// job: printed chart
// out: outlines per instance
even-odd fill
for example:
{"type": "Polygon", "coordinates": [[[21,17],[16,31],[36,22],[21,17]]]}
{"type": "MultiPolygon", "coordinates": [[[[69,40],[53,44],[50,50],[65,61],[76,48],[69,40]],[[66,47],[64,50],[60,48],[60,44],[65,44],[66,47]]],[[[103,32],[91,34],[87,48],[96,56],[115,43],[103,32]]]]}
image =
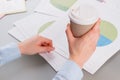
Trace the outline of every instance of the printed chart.
{"type": "Polygon", "coordinates": [[[61,10],[66,11],[78,0],[50,0],[50,3],[55,7],[61,10]]]}
{"type": "Polygon", "coordinates": [[[52,21],[47,23],[46,23],[41,26],[38,31],[38,35],[39,34],[42,32],[54,23],[56,21],[52,21]]]}
{"type": "Polygon", "coordinates": [[[117,38],[117,33],[118,35],[116,27],[112,24],[109,22],[102,20],[101,22],[100,29],[101,33],[100,31],[100,38],[98,42],[97,46],[100,47],[106,46],[110,44],[117,38]]]}

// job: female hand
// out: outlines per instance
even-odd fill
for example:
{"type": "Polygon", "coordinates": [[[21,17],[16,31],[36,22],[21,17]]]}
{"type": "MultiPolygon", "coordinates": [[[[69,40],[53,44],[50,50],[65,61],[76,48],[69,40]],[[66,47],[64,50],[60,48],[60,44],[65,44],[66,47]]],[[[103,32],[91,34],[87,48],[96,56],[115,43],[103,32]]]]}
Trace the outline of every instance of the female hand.
{"type": "Polygon", "coordinates": [[[21,52],[21,54],[32,55],[39,53],[49,52],[53,50],[54,50],[53,43],[52,45],[52,40],[50,40],[41,36],[37,35],[32,37],[31,38],[24,41],[20,43],[18,44],[20,45],[18,45],[21,52]]]}
{"type": "Polygon", "coordinates": [[[72,33],[70,27],[70,25],[68,25],[66,32],[69,45],[70,59],[71,60],[72,60],[77,63],[80,67],[81,69],[85,63],[91,56],[94,52],[96,48],[97,42],[99,38],[100,32],[99,25],[100,27],[100,20],[98,20],[94,27],[87,33],[86,34],[79,38],[75,38],[72,33]]]}

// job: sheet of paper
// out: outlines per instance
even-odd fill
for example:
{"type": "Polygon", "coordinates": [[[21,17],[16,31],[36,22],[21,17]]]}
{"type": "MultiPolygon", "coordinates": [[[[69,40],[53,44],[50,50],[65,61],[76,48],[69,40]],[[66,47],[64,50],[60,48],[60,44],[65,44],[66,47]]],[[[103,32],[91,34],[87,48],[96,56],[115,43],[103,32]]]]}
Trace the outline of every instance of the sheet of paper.
{"type": "Polygon", "coordinates": [[[119,12],[120,14],[120,0],[109,0],[111,1],[108,0],[106,1],[110,2],[112,8],[114,4],[114,8],[116,8],[119,12]]]}
{"type": "MultiPolygon", "coordinates": [[[[81,0],[81,4],[83,2],[84,3],[88,3],[89,4],[90,3],[95,5],[98,4],[102,6],[107,6],[105,7],[112,8],[110,9],[116,12],[116,13],[120,13],[120,4],[119,6],[120,0],[83,0],[82,2],[81,0]]],[[[97,6],[96,5],[96,7],[97,7],[97,6]]]]}
{"type": "Polygon", "coordinates": [[[75,5],[78,5],[75,3],[79,3],[80,0],[41,0],[40,4],[39,4],[35,10],[35,12],[47,14],[54,16],[61,16],[66,15],[69,11],[69,9],[75,5]]]}
{"type": "Polygon", "coordinates": [[[56,16],[62,16],[68,14],[69,11],[71,7],[77,6],[78,5],[82,3],[88,3],[89,5],[89,1],[91,3],[97,4],[96,3],[98,4],[99,3],[102,5],[110,8],[114,10],[113,11],[115,10],[116,12],[120,13],[120,4],[119,6],[120,1],[118,0],[42,0],[35,10],[35,12],[42,13],[49,15],[56,16]]]}
{"type": "Polygon", "coordinates": [[[66,58],[60,55],[55,51],[56,52],[52,51],[54,52],[44,54],[40,54],[51,66],[51,68],[52,66],[55,71],[59,71],[63,65],[64,65],[67,60],[66,58]]]}
{"type": "Polygon", "coordinates": [[[20,12],[26,11],[26,9],[25,0],[0,0],[0,14],[8,14],[20,12]]]}
{"type": "Polygon", "coordinates": [[[24,41],[26,39],[19,30],[15,27],[12,28],[12,29],[8,31],[8,35],[9,34],[13,37],[19,41],[24,41]]]}
{"type": "MultiPolygon", "coordinates": [[[[54,51],[50,53],[48,53],[38,54],[40,55],[52,66],[55,71],[59,71],[61,67],[62,67],[67,60],[67,59],[62,56],[57,53],[59,52],[54,51]]],[[[10,35],[20,41],[26,40],[25,39],[25,38],[22,34],[21,36],[21,32],[15,27],[8,31],[8,32],[10,35]]],[[[62,52],[61,51],[61,53],[62,53],[62,52]]]]}
{"type": "Polygon", "coordinates": [[[33,13],[33,14],[29,15],[28,16],[14,23],[15,26],[17,26],[18,29],[24,34],[25,37],[33,36],[34,34],[38,34],[40,26],[42,26],[44,24],[48,22],[51,22],[51,24],[48,25],[52,25],[52,22],[51,21],[53,21],[54,24],[54,22],[57,18],[52,16],[43,15],[38,13],[33,13]],[[26,23],[28,20],[30,24],[26,23]],[[28,31],[25,33],[25,30],[27,30],[28,29],[28,31]],[[22,25],[21,22],[23,22],[22,25]],[[23,26],[26,25],[26,27],[23,26]],[[29,28],[29,29],[28,28],[29,28]]]}
{"type": "MultiPolygon", "coordinates": [[[[35,35],[36,34],[38,34],[45,30],[45,28],[48,28],[51,24],[52,26],[54,22],[55,23],[57,20],[57,18],[52,16],[45,15],[37,13],[34,13],[30,15],[25,18],[14,23],[15,26],[17,26],[18,30],[21,31],[21,35],[23,32],[23,36],[24,34],[25,38],[29,38],[35,35]],[[25,26],[26,24],[26,28],[25,26]],[[29,23],[31,24],[28,24],[29,23]]],[[[55,35],[57,34],[54,34],[54,37],[49,37],[49,39],[53,40],[53,43],[55,47],[60,46],[56,44],[59,42],[61,42],[61,44],[65,44],[60,41],[61,40],[60,36],[59,38],[56,37],[62,34],[55,35]]],[[[64,28],[61,28],[63,32],[64,29],[64,32],[66,28],[63,27],[64,28]]],[[[61,55],[65,56],[64,52],[63,54],[62,52],[61,55]]],[[[66,22],[65,25],[67,25],[66,22]]],[[[67,48],[66,46],[65,50],[67,48]]],[[[56,30],[55,28],[54,30],[56,30]]],[[[67,55],[66,56],[67,58],[67,55]]]]}
{"type": "MultiPolygon", "coordinates": [[[[64,46],[64,48],[66,50],[62,50],[61,48],[63,48],[61,45],[60,47],[57,43],[63,44],[63,45],[68,42],[63,43],[65,42],[63,40],[61,37],[57,37],[62,35],[66,36],[65,32],[67,23],[66,22],[63,24],[61,24],[60,26],[56,27],[56,25],[58,25],[60,24],[58,23],[57,23],[59,19],[55,17],[41,14],[37,13],[33,13],[33,14],[28,16],[25,18],[14,23],[15,27],[16,25],[17,27],[23,34],[26,38],[28,38],[35,35],[35,34],[39,34],[48,38],[52,40],[55,47],[59,48],[60,49],[63,51],[67,51],[66,55],[64,54],[66,53],[61,53],[61,55],[68,57],[69,52],[68,51],[69,51],[67,46],[68,45],[64,46]],[[54,28],[54,31],[51,32],[50,30],[50,32],[48,31],[46,32],[49,32],[47,35],[44,33],[43,35],[44,30],[48,30],[47,28],[49,28],[53,30],[54,28]],[[57,30],[55,29],[57,29],[58,28],[59,29],[57,30]],[[58,27],[60,27],[62,28],[59,28],[58,27]],[[56,34],[57,32],[57,36],[56,34]],[[49,33],[49,37],[48,35],[49,33]]],[[[66,39],[65,36],[64,38],[66,39]]],[[[60,53],[60,50],[59,51],[60,53]]]]}

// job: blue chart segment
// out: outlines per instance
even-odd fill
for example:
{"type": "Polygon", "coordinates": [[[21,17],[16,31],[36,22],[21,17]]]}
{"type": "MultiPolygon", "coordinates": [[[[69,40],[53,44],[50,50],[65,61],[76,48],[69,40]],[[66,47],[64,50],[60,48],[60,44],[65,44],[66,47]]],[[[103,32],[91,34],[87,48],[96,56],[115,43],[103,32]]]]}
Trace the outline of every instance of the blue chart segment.
{"type": "Polygon", "coordinates": [[[101,47],[106,46],[110,44],[116,39],[118,34],[117,30],[115,26],[109,22],[101,20],[103,21],[101,21],[100,30],[100,37],[97,44],[97,47],[101,47]]]}
{"type": "Polygon", "coordinates": [[[103,46],[108,45],[113,42],[102,35],[100,35],[100,38],[99,38],[97,46],[103,46]]]}

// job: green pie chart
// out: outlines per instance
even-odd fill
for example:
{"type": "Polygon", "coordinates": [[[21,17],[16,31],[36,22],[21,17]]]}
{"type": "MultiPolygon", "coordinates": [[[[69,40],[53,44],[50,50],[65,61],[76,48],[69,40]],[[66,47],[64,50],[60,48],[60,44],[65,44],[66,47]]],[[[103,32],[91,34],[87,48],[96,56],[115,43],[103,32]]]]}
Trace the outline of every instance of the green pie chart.
{"type": "Polygon", "coordinates": [[[63,11],[67,11],[77,0],[50,0],[50,3],[55,7],[63,11]]]}
{"type": "Polygon", "coordinates": [[[112,43],[117,37],[118,33],[116,27],[111,23],[107,21],[103,20],[102,19],[100,26],[100,37],[98,41],[97,46],[100,47],[108,45],[112,43]]]}
{"type": "Polygon", "coordinates": [[[41,33],[53,24],[55,21],[52,21],[48,22],[44,24],[41,26],[39,27],[41,28],[39,28],[37,33],[40,34],[41,33]]]}

